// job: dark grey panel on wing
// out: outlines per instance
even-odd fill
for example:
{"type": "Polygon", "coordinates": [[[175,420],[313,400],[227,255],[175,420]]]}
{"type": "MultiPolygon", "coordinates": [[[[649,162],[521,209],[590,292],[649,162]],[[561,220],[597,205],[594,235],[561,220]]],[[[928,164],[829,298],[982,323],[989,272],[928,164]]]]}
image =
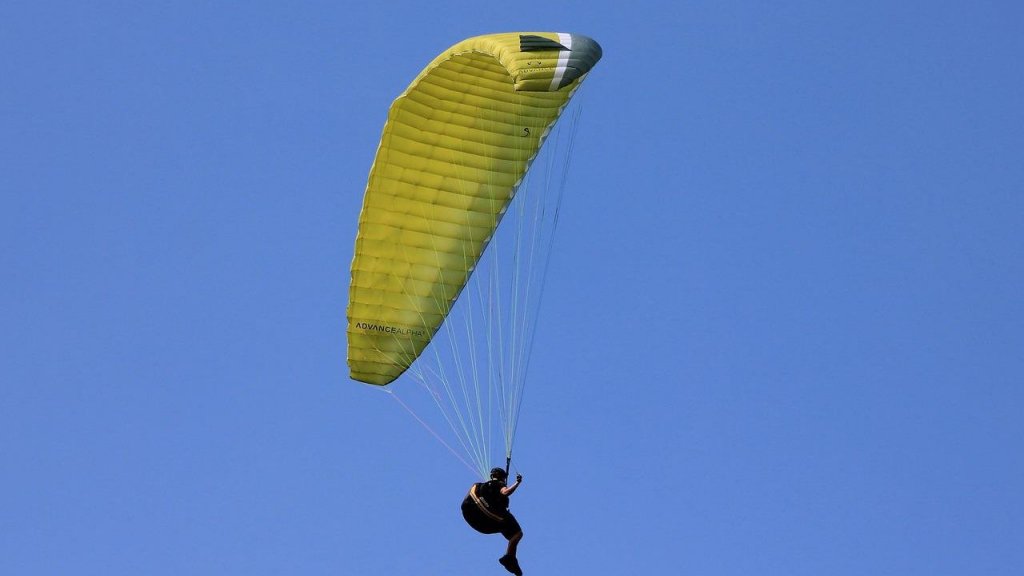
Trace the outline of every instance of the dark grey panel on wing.
{"type": "Polygon", "coordinates": [[[584,35],[572,34],[571,48],[567,64],[567,68],[558,87],[560,89],[588,72],[600,59],[602,55],[602,49],[596,41],[584,35]]]}
{"type": "Polygon", "coordinates": [[[535,35],[524,35],[520,34],[520,51],[524,52],[557,50],[562,51],[569,49],[557,41],[535,35]]]}

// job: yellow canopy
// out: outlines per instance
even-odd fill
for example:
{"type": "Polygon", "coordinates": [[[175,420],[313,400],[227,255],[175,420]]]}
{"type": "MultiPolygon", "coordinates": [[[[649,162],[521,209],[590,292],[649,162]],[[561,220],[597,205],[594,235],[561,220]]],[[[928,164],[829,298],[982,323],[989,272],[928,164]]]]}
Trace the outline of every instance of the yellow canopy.
{"type": "Polygon", "coordinates": [[[586,36],[560,33],[506,33],[474,37],[456,44],[433,60],[392,104],[366,188],[352,265],[348,310],[348,362],[352,379],[372,384],[387,385],[404,372],[430,342],[462,290],[549,131],[590,68],[602,57],[599,45],[586,36]]]}

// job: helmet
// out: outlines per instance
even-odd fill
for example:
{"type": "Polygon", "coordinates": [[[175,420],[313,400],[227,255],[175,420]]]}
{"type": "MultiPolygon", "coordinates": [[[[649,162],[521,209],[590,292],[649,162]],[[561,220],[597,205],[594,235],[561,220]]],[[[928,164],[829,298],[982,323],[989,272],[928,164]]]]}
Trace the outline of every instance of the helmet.
{"type": "Polygon", "coordinates": [[[503,480],[507,479],[508,475],[504,468],[496,467],[491,469],[490,473],[490,477],[494,479],[498,479],[503,480]]]}

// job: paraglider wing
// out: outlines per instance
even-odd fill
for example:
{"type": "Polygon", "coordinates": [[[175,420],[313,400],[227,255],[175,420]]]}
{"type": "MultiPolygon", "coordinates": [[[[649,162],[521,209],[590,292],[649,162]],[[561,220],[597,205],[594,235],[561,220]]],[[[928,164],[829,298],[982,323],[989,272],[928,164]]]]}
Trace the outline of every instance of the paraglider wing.
{"type": "Polygon", "coordinates": [[[599,44],[582,35],[556,33],[508,33],[474,37],[457,44],[434,59],[392,104],[366,188],[352,265],[348,312],[348,362],[352,379],[384,386],[400,376],[422,352],[445,319],[473,271],[543,141],[585,75],[601,56],[599,44]]]}

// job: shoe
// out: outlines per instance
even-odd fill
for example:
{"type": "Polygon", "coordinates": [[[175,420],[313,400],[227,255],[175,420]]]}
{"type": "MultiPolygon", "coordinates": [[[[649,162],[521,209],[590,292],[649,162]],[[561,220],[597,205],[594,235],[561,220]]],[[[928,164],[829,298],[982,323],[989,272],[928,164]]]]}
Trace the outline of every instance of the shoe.
{"type": "Polygon", "coordinates": [[[509,572],[517,576],[522,576],[523,574],[516,557],[506,555],[499,558],[499,563],[509,572]]]}

